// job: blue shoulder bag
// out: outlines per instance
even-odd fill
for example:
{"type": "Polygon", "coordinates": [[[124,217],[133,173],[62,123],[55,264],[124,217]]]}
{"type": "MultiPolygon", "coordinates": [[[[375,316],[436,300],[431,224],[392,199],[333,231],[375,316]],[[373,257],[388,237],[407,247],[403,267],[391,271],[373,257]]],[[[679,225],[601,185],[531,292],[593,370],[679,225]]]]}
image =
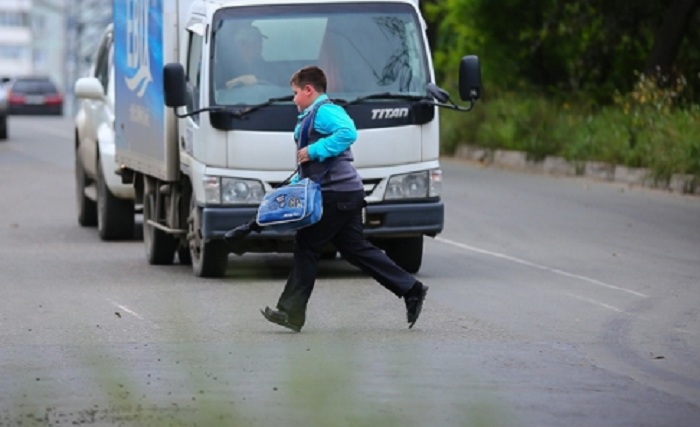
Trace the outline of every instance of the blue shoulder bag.
{"type": "MultiPolygon", "coordinates": [[[[294,231],[315,224],[321,219],[323,212],[322,192],[320,183],[308,178],[304,178],[293,184],[283,185],[291,179],[294,173],[280,186],[270,192],[266,193],[258,209],[256,220],[257,224],[278,232],[294,231]]],[[[300,133],[300,149],[308,144],[308,136],[317,110],[324,103],[320,103],[311,113],[311,116],[304,124],[300,133]]],[[[318,178],[319,182],[330,168],[330,167],[318,178]]],[[[300,172],[302,168],[298,167],[295,173],[300,172]]]]}
{"type": "Polygon", "coordinates": [[[279,232],[294,231],[314,224],[320,220],[323,212],[321,185],[307,177],[295,183],[282,186],[265,195],[258,209],[256,221],[259,225],[279,232]]]}

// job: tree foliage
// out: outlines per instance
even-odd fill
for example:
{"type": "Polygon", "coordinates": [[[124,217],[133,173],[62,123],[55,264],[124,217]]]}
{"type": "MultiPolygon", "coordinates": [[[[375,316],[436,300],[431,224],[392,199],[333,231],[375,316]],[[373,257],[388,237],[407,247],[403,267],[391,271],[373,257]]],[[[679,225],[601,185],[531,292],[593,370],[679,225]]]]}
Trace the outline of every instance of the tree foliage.
{"type": "Polygon", "coordinates": [[[700,97],[700,0],[580,0],[572,3],[555,0],[432,0],[421,3],[429,23],[439,81],[447,81],[454,76],[459,59],[465,54],[477,54],[481,59],[486,90],[499,91],[535,90],[553,96],[572,96],[594,105],[610,104],[618,93],[625,93],[633,89],[641,74],[654,75],[662,85],[682,76],[687,82],[686,99],[698,103],[700,97]]]}

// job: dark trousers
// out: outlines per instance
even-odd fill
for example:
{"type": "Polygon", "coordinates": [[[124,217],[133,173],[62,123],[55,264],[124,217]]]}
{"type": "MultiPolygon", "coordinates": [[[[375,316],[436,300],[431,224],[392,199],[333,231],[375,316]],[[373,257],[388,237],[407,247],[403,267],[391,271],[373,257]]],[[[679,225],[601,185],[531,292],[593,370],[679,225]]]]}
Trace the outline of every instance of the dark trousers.
{"type": "Polygon", "coordinates": [[[322,248],[331,241],[343,258],[369,275],[398,297],[402,297],[416,283],[416,279],[396,264],[382,251],[366,240],[363,235],[362,218],[362,209],[364,205],[364,191],[350,192],[333,192],[323,191],[323,215],[321,220],[312,226],[297,231],[294,244],[294,256],[292,270],[277,304],[277,308],[287,313],[291,322],[300,325],[304,324],[307,304],[313,290],[317,273],[317,267],[322,248]]]}

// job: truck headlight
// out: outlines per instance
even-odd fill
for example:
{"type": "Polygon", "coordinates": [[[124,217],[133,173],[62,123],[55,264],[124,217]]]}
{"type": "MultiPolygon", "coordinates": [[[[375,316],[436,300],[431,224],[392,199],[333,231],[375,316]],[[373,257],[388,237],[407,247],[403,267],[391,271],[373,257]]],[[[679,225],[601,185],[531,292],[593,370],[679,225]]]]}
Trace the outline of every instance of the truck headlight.
{"type": "Polygon", "coordinates": [[[438,169],[429,170],[398,175],[394,175],[389,179],[385,193],[384,200],[412,199],[432,197],[439,197],[441,192],[442,171],[438,169]]]}
{"type": "Polygon", "coordinates": [[[256,180],[226,177],[218,177],[208,176],[204,178],[204,186],[206,203],[217,204],[255,204],[260,203],[264,194],[264,188],[261,182],[256,180]]]}

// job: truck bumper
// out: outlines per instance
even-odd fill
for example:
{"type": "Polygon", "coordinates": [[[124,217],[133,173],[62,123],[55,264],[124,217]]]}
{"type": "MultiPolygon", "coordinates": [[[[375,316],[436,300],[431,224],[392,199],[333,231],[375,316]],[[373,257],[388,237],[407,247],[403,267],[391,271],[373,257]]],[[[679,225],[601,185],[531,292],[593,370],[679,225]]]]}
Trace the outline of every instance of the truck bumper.
{"type": "Polygon", "coordinates": [[[368,205],[366,209],[364,225],[364,234],[369,237],[377,237],[388,236],[397,237],[401,236],[422,235],[436,236],[444,229],[444,204],[440,201],[427,203],[404,203],[368,205]]]}
{"type": "Polygon", "coordinates": [[[246,223],[252,220],[256,217],[257,207],[232,208],[230,207],[204,207],[202,214],[202,232],[204,240],[216,239],[223,238],[226,232],[238,226],[246,223]]]}
{"type": "MultiPolygon", "coordinates": [[[[440,201],[426,203],[403,203],[367,205],[364,217],[364,234],[369,237],[393,237],[427,235],[434,236],[440,233],[444,226],[444,204],[440,201]]],[[[222,238],[226,232],[255,218],[257,211],[256,207],[237,208],[223,207],[204,207],[202,218],[202,232],[205,240],[222,238]]],[[[248,238],[276,238],[291,237],[294,233],[279,233],[271,231],[262,231],[264,232],[251,234],[248,238]]]]}

